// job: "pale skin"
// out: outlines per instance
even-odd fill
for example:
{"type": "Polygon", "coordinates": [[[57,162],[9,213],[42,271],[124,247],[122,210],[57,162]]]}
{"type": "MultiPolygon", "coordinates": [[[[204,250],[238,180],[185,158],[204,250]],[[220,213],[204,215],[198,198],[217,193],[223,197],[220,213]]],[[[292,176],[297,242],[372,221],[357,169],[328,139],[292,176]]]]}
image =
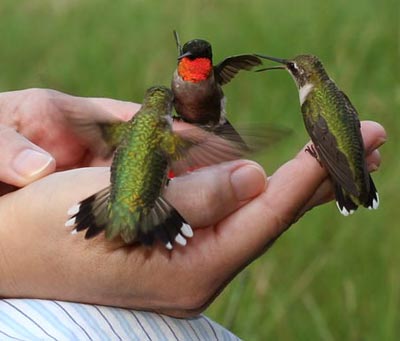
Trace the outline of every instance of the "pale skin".
{"type": "MultiPolygon", "coordinates": [[[[159,245],[151,250],[138,246],[124,246],[118,241],[107,241],[101,236],[88,241],[79,233],[71,236],[71,229],[64,226],[70,206],[109,184],[109,162],[95,157],[74,135],[62,115],[66,108],[55,105],[51,98],[61,96],[64,103],[69,103],[68,110],[85,110],[85,106],[95,103],[111,114],[126,119],[139,109],[139,104],[108,99],[74,97],[53,91],[38,88],[0,94],[0,181],[18,187],[12,190],[5,184],[1,185],[2,193],[9,192],[0,198],[0,297],[26,297],[64,300],[109,305],[155,311],[179,317],[193,316],[204,310],[231,279],[250,262],[267,250],[272,243],[305,212],[316,206],[332,200],[333,196],[330,182],[325,171],[312,156],[302,150],[267,178],[262,167],[252,161],[240,160],[202,169],[173,180],[168,187],[167,196],[194,228],[195,234],[186,247],[176,246],[172,252],[159,245]],[[25,164],[17,158],[18,153],[28,148],[38,151],[41,156],[23,157],[25,164]],[[13,168],[23,172],[19,175],[13,168]]],[[[368,157],[369,171],[377,170],[381,160],[378,148],[386,139],[386,132],[377,122],[362,122],[362,131],[368,157]]]]}

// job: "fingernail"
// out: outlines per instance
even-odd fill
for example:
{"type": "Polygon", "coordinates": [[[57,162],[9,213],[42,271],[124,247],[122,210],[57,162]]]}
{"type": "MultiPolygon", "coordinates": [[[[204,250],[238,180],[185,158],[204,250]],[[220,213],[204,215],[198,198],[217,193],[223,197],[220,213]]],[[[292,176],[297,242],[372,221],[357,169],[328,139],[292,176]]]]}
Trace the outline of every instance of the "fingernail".
{"type": "Polygon", "coordinates": [[[48,154],[40,152],[32,149],[25,149],[18,154],[14,159],[12,165],[14,171],[24,178],[30,178],[34,177],[40,173],[48,167],[55,159],[48,154]]]}
{"type": "Polygon", "coordinates": [[[373,172],[377,171],[379,167],[374,163],[370,163],[372,164],[368,164],[367,169],[368,167],[368,172],[373,172]]]}
{"type": "Polygon", "coordinates": [[[379,148],[380,147],[387,141],[387,138],[385,137],[381,137],[377,139],[374,144],[370,149],[370,151],[372,151],[379,148]]]}
{"type": "Polygon", "coordinates": [[[238,200],[242,201],[250,199],[261,193],[265,189],[266,183],[266,176],[263,170],[259,166],[253,165],[246,165],[237,169],[232,173],[230,178],[232,186],[238,200]]]}

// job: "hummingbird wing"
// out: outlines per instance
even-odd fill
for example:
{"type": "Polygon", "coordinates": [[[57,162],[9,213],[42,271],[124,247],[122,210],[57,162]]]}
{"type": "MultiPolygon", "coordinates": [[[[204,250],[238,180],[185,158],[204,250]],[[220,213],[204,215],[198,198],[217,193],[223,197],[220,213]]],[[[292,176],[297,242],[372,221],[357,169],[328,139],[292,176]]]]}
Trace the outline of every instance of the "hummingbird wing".
{"type": "Polygon", "coordinates": [[[104,158],[110,157],[117,147],[122,141],[128,129],[128,123],[123,121],[117,121],[113,122],[109,121],[92,121],[81,119],[83,120],[74,120],[72,123],[75,131],[85,142],[94,153],[104,158]]]}
{"type": "MultiPolygon", "coordinates": [[[[360,195],[354,181],[354,175],[350,165],[346,156],[338,147],[338,144],[335,136],[330,131],[326,121],[320,114],[316,122],[306,118],[306,124],[309,128],[308,129],[311,136],[310,136],[316,148],[319,157],[324,166],[325,166],[335,182],[339,184],[349,193],[355,196],[360,195]]],[[[307,114],[306,117],[310,117],[307,114]]]]}
{"type": "Polygon", "coordinates": [[[175,176],[191,170],[223,162],[239,159],[264,149],[278,141],[280,137],[287,135],[288,130],[276,128],[264,129],[257,130],[254,126],[240,129],[239,134],[231,124],[224,124],[215,126],[198,126],[188,129],[178,130],[171,134],[173,141],[169,141],[165,149],[170,158],[170,169],[175,176]]]}
{"type": "Polygon", "coordinates": [[[262,64],[262,60],[258,57],[251,54],[245,55],[238,55],[229,57],[224,60],[214,67],[214,74],[218,83],[221,85],[223,85],[231,81],[240,70],[250,70],[254,67],[262,64]]]}
{"type": "Polygon", "coordinates": [[[113,115],[97,104],[87,100],[82,100],[70,101],[63,97],[57,96],[51,99],[57,107],[61,109],[67,122],[68,122],[72,129],[95,154],[104,157],[110,156],[115,149],[121,142],[128,128],[128,122],[119,120],[113,115]]]}
{"type": "Polygon", "coordinates": [[[358,117],[358,113],[357,111],[351,102],[349,98],[343,91],[339,90],[339,94],[340,94],[338,97],[341,95],[344,100],[342,102],[344,106],[345,112],[346,112],[355,116],[356,117],[358,117]]]}

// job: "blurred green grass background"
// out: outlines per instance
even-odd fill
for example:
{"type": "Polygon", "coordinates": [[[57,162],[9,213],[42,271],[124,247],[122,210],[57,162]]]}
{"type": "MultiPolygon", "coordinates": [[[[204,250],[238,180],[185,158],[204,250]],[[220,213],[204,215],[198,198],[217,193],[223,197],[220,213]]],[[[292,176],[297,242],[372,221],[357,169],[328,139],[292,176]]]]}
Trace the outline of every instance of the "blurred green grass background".
{"type": "MultiPolygon", "coordinates": [[[[338,85],[350,96],[362,119],[372,119],[380,122],[387,128],[389,140],[381,149],[383,164],[374,179],[380,193],[382,207],[374,212],[362,209],[349,218],[341,217],[333,203],[314,209],[282,236],[270,250],[237,277],[207,311],[207,315],[229,328],[245,340],[393,340],[400,339],[400,243],[399,176],[400,172],[399,143],[400,126],[399,45],[399,3],[394,0],[375,0],[279,1],[262,0],[246,1],[171,1],[122,0],[118,1],[38,0],[20,1],[2,0],[0,4],[0,91],[36,87],[47,87],[82,96],[109,97],[140,102],[146,87],[156,84],[168,84],[176,64],[176,49],[171,30],[177,29],[183,42],[195,38],[204,38],[213,43],[215,62],[231,54],[257,52],[280,57],[290,57],[302,53],[311,53],[319,56],[338,85]]],[[[228,99],[228,111],[232,121],[259,121],[283,124],[296,132],[285,141],[277,145],[260,160],[269,174],[298,151],[307,140],[299,109],[297,90],[291,78],[282,72],[265,73],[242,73],[224,89],[228,99]]]]}

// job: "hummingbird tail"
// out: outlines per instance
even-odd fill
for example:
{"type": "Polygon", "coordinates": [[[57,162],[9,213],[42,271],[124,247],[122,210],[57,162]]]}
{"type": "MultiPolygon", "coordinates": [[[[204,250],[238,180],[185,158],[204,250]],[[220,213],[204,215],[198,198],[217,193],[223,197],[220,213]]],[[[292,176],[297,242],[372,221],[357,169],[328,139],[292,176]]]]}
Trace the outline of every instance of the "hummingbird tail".
{"type": "Polygon", "coordinates": [[[193,231],[191,227],[175,208],[162,197],[157,198],[153,208],[146,210],[142,209],[138,209],[134,211],[126,210],[116,210],[109,213],[108,207],[110,188],[108,187],[101,191],[87,198],[69,209],[68,213],[71,217],[64,225],[68,227],[74,226],[72,233],[74,234],[81,231],[86,230],[85,238],[88,239],[96,236],[106,230],[106,237],[111,240],[118,235],[128,244],[138,241],[145,245],[149,246],[153,245],[155,240],[160,240],[165,246],[169,250],[173,249],[173,244],[177,243],[183,246],[187,244],[187,238],[193,237],[193,231]],[[113,216],[112,221],[109,216],[113,216]]]}
{"type": "Polygon", "coordinates": [[[347,216],[352,214],[357,210],[358,206],[349,195],[343,189],[338,183],[335,183],[334,186],[335,188],[336,204],[339,210],[342,215],[347,216]]]}
{"type": "Polygon", "coordinates": [[[108,187],[90,196],[68,210],[68,214],[72,217],[64,225],[68,227],[73,226],[75,227],[72,233],[76,233],[87,229],[85,237],[87,239],[94,237],[103,231],[106,227],[108,218],[107,217],[107,204],[109,196],[109,187],[108,187]]]}
{"type": "Polygon", "coordinates": [[[173,249],[173,244],[176,243],[185,246],[187,242],[186,238],[191,238],[193,235],[193,231],[191,227],[181,215],[167,200],[160,196],[156,201],[154,206],[147,215],[143,215],[139,223],[137,238],[143,245],[151,246],[156,239],[164,243],[165,247],[170,250],[173,249]]]}
{"type": "Polygon", "coordinates": [[[376,188],[371,176],[369,174],[369,188],[370,188],[367,199],[364,203],[363,201],[363,206],[369,209],[369,210],[376,209],[379,207],[379,196],[376,188]]]}

